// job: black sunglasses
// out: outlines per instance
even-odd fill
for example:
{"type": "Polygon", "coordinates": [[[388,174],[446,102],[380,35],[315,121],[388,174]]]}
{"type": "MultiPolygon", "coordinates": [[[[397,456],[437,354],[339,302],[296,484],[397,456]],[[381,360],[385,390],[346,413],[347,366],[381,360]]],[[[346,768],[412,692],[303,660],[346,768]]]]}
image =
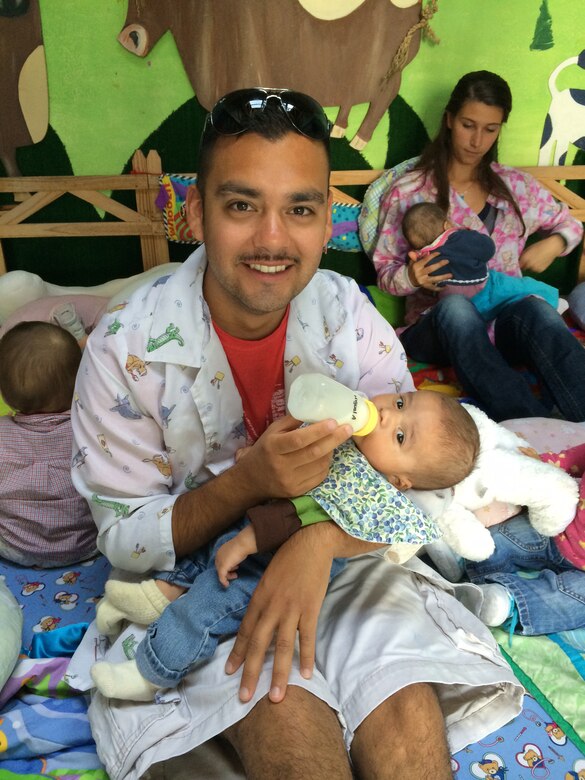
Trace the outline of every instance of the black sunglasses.
{"type": "Polygon", "coordinates": [[[299,133],[315,140],[324,140],[328,138],[332,126],[319,103],[304,93],[283,89],[248,88],[234,91],[221,98],[212,109],[207,118],[207,122],[221,135],[237,135],[251,128],[253,113],[264,111],[270,99],[276,101],[292,125],[299,133]]]}

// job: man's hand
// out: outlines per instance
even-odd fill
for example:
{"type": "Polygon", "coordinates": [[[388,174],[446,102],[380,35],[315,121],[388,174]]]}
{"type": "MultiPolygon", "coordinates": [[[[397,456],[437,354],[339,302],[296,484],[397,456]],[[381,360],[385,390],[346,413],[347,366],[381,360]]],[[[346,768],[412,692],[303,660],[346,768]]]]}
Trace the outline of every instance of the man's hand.
{"type": "Polygon", "coordinates": [[[324,480],[329,468],[333,450],[352,435],[351,425],[338,426],[334,420],[327,420],[304,427],[299,427],[299,421],[288,415],[273,422],[252,447],[247,449],[244,457],[239,458],[233,470],[238,470],[241,481],[247,486],[250,492],[249,506],[274,498],[289,498],[303,494],[324,480]]]}
{"type": "Polygon", "coordinates": [[[329,529],[330,523],[320,523],[295,533],[275,554],[252,597],[226,665],[226,672],[231,675],[243,665],[240,693],[240,700],[247,703],[254,694],[267,650],[274,638],[275,654],[269,699],[278,703],[284,698],[291,667],[297,632],[299,633],[301,675],[307,679],[311,677],[314,663],[316,633],[318,617],[328,584],[332,562],[331,544],[326,543],[329,529]]]}
{"type": "Polygon", "coordinates": [[[317,622],[330,577],[333,557],[349,557],[371,552],[387,545],[361,541],[348,535],[332,522],[319,522],[297,532],[277,551],[257,587],[249,605],[226,665],[226,673],[231,674],[244,665],[240,687],[240,698],[244,703],[251,699],[255,691],[266,653],[273,639],[275,640],[275,654],[269,699],[274,702],[282,701],[285,695],[292,661],[297,631],[299,635],[301,675],[306,679],[311,678],[314,664],[317,622]]]}
{"type": "Polygon", "coordinates": [[[435,252],[419,257],[415,251],[410,251],[408,254],[409,263],[408,268],[408,273],[411,284],[417,287],[422,287],[431,291],[436,291],[440,289],[439,283],[452,278],[452,274],[448,273],[439,275],[433,275],[436,271],[449,264],[448,259],[433,262],[441,253],[435,252]]]}
{"type": "Polygon", "coordinates": [[[243,450],[234,466],[197,488],[180,495],[174,505],[172,516],[173,541],[176,557],[182,557],[197,549],[231,525],[251,507],[273,498],[289,498],[303,494],[323,481],[328,472],[333,450],[352,435],[351,425],[338,426],[334,420],[328,420],[303,427],[292,416],[285,416],[272,423],[255,444],[243,450]]]}

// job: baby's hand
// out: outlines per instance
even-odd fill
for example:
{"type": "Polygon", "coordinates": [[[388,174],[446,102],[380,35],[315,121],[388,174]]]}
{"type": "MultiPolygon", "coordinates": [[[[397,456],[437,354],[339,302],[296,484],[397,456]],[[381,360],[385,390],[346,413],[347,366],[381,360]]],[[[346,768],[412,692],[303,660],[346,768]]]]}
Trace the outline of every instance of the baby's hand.
{"type": "Polygon", "coordinates": [[[215,564],[219,580],[224,587],[228,587],[230,581],[237,578],[237,570],[240,564],[249,555],[257,552],[257,547],[255,534],[252,526],[248,525],[234,537],[223,544],[219,549],[216,555],[215,564]]]}
{"type": "Polygon", "coordinates": [[[527,456],[535,459],[540,460],[539,454],[534,448],[530,447],[526,447],[520,446],[518,448],[519,452],[527,456]]]}

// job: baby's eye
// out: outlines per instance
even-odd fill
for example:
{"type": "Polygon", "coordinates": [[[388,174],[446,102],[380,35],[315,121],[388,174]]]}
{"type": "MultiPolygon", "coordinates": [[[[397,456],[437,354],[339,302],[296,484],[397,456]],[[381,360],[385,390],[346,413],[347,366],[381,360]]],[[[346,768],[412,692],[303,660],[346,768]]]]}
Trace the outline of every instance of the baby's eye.
{"type": "Polygon", "coordinates": [[[404,443],[405,437],[404,433],[399,429],[396,434],[396,438],[400,446],[404,443]]]}
{"type": "Polygon", "coordinates": [[[402,409],[404,406],[404,400],[400,397],[399,397],[396,402],[396,405],[398,409],[402,409]]]}

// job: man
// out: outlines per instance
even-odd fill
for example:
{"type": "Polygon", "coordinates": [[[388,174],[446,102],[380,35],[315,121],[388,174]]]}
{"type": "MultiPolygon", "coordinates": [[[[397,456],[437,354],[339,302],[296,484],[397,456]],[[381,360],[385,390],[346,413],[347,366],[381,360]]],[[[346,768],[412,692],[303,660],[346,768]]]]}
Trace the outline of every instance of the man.
{"type": "MultiPolygon", "coordinates": [[[[368,394],[413,389],[403,350],[393,330],[348,278],[318,270],[322,250],[331,235],[328,144],[329,124],[320,106],[307,96],[292,91],[248,89],[226,95],[211,111],[202,134],[198,185],[189,191],[186,214],[193,232],[205,242],[166,282],[136,292],[123,312],[108,316],[89,339],[78,381],[74,427],[77,449],[86,448],[84,464],[74,470],[75,485],[90,501],[99,530],[99,546],[115,566],[130,571],[173,570],[176,559],[198,549],[261,501],[302,494],[325,478],[333,449],[351,435],[351,428],[327,421],[302,428],[285,411],[286,390],[297,374],[318,370],[368,394]],[[138,359],[144,367],[138,375],[126,369],[138,359]],[[236,459],[237,450],[252,444],[244,457],[236,459]]],[[[112,778],[138,777],[153,763],[187,751],[220,732],[235,746],[249,778],[352,778],[346,747],[356,772],[361,778],[451,777],[445,717],[453,750],[505,723],[520,710],[521,689],[500,656],[489,632],[451,596],[419,575],[372,555],[352,560],[326,593],[332,558],[356,556],[368,549],[329,522],[300,531],[277,551],[256,589],[236,640],[223,641],[211,662],[191,673],[177,695],[148,704],[116,704],[96,694],[89,712],[99,752],[112,778]]]]}

